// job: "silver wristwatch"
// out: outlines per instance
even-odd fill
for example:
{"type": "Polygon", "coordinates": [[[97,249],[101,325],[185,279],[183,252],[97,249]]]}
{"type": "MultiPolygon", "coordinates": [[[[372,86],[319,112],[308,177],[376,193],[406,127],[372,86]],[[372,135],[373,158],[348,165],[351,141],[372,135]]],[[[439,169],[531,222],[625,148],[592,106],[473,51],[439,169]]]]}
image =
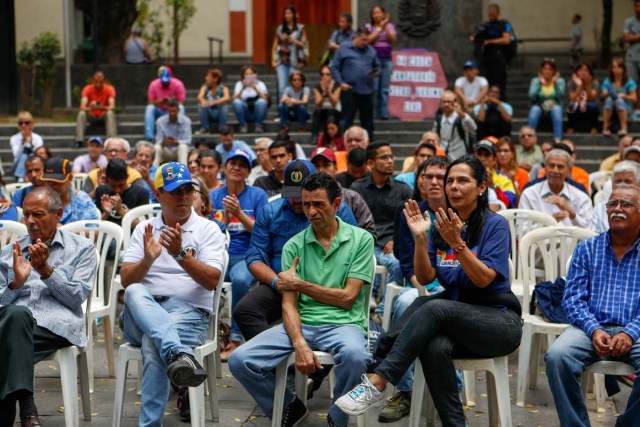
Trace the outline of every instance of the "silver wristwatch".
{"type": "Polygon", "coordinates": [[[181,252],[176,256],[173,258],[177,261],[181,261],[186,257],[187,253],[187,251],[183,248],[181,252]]]}

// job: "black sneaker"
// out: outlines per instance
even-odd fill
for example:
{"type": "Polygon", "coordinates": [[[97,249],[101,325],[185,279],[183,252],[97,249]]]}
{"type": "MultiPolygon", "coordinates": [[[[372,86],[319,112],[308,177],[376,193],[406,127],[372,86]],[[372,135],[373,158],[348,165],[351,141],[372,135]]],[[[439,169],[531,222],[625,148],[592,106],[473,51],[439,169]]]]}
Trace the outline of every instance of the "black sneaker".
{"type": "Polygon", "coordinates": [[[184,387],[179,389],[178,394],[177,406],[179,410],[180,419],[184,422],[191,422],[190,413],[190,404],[188,391],[188,387],[184,387]]]}
{"type": "Polygon", "coordinates": [[[203,383],[208,376],[207,372],[205,370],[192,355],[183,352],[177,354],[172,360],[167,369],[167,374],[172,383],[179,387],[196,387],[203,383]]]}
{"type": "Polygon", "coordinates": [[[300,399],[296,397],[294,401],[285,408],[282,418],[282,427],[294,427],[300,425],[308,416],[309,412],[305,405],[300,399]]]}
{"type": "Polygon", "coordinates": [[[389,423],[397,421],[406,416],[409,415],[411,407],[411,393],[407,392],[397,392],[388,402],[383,408],[379,414],[378,418],[378,422],[383,423],[389,423]]]}

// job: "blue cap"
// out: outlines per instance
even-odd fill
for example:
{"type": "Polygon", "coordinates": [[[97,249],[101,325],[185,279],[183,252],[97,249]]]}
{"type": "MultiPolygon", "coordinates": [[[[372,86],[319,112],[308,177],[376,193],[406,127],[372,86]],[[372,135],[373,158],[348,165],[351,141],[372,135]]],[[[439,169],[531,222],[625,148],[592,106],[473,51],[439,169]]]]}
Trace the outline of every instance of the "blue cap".
{"type": "Polygon", "coordinates": [[[189,184],[199,186],[199,184],[191,179],[191,175],[187,166],[181,163],[175,162],[171,162],[163,165],[157,170],[154,181],[154,185],[156,189],[162,189],[165,191],[170,192],[181,186],[189,184]]]}
{"type": "Polygon", "coordinates": [[[478,66],[477,62],[472,60],[469,60],[463,63],[463,69],[478,68],[478,66]]]}
{"type": "Polygon", "coordinates": [[[310,161],[297,159],[289,162],[285,168],[284,173],[284,180],[281,195],[284,198],[301,198],[302,182],[309,175],[316,173],[316,170],[314,166],[310,161]]]}
{"type": "Polygon", "coordinates": [[[246,161],[249,168],[251,168],[252,162],[251,157],[248,152],[242,149],[234,149],[229,153],[227,157],[226,162],[234,158],[241,158],[246,161]]]}
{"type": "Polygon", "coordinates": [[[162,83],[166,83],[170,82],[171,78],[171,73],[168,69],[163,67],[160,71],[159,74],[159,78],[162,83]]]}

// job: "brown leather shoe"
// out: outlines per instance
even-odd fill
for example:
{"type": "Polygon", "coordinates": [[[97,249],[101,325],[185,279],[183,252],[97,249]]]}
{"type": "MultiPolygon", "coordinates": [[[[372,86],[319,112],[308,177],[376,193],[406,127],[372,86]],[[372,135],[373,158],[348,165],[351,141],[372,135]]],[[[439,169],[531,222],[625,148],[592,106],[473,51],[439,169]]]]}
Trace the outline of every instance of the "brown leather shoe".
{"type": "Polygon", "coordinates": [[[26,416],[21,422],[21,427],[43,427],[43,426],[40,421],[38,415],[29,415],[31,416],[26,416]]]}

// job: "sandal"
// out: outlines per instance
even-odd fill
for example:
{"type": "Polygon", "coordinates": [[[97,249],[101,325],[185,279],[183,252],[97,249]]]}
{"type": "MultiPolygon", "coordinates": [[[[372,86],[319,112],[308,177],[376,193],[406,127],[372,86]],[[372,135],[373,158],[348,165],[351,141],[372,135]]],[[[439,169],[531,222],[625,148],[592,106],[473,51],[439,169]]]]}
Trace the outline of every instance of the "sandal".
{"type": "Polygon", "coordinates": [[[605,136],[609,136],[611,135],[611,131],[608,129],[604,129],[602,132],[603,135],[605,136]]]}
{"type": "Polygon", "coordinates": [[[618,136],[625,136],[627,133],[627,129],[625,128],[621,128],[617,133],[618,136]]]}

